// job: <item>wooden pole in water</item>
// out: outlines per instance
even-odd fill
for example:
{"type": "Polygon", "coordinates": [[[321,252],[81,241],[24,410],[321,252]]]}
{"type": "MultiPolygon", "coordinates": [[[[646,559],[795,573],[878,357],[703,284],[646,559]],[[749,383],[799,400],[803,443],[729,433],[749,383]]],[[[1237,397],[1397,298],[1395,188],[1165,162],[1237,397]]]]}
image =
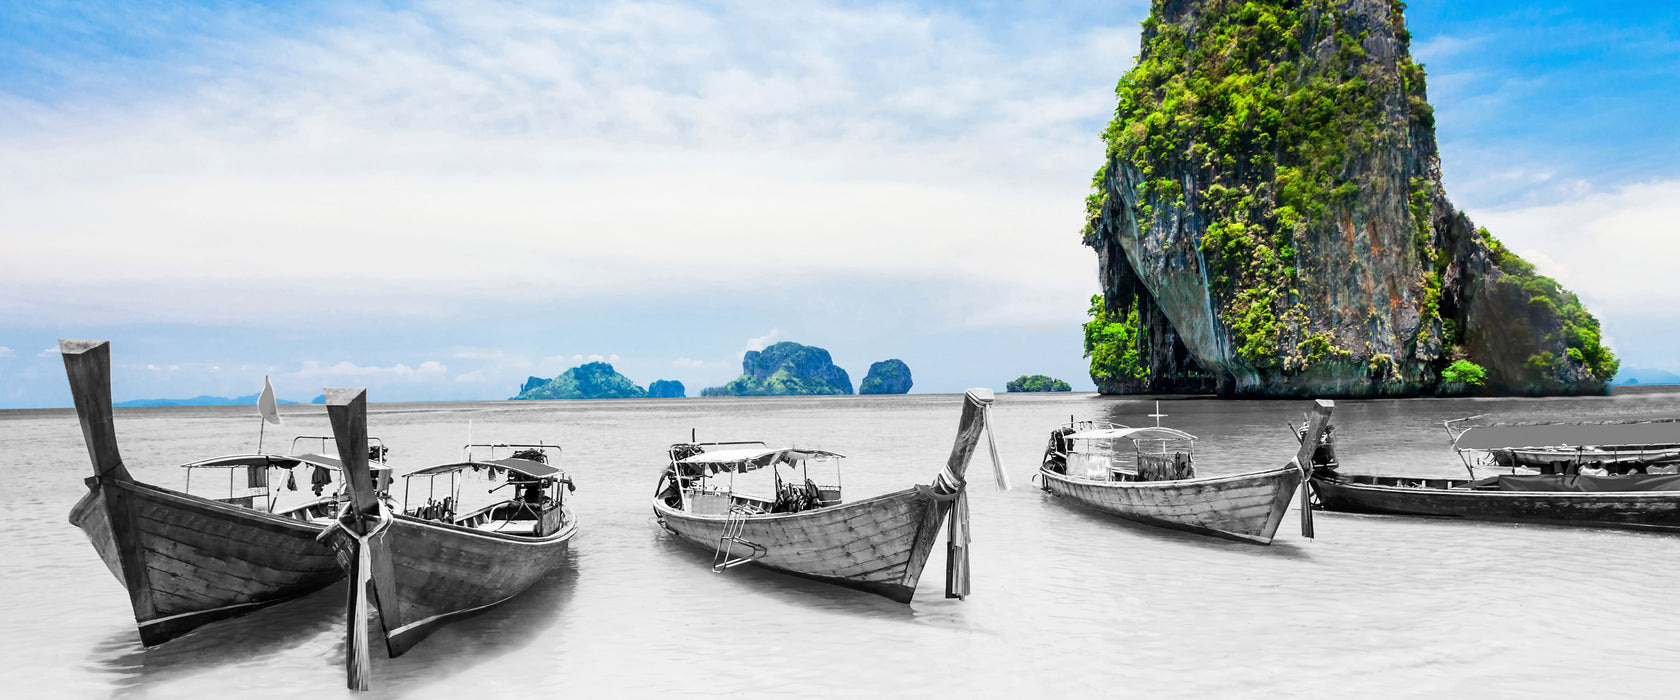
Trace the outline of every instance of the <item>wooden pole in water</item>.
{"type": "Polygon", "coordinates": [[[954,444],[946,466],[934,481],[933,490],[941,495],[955,494],[956,498],[949,511],[947,577],[946,598],[966,598],[970,591],[968,547],[970,541],[968,511],[964,476],[977,446],[981,431],[985,428],[986,407],[994,401],[993,391],[983,388],[970,388],[965,393],[965,399],[954,444]]]}
{"type": "Polygon", "coordinates": [[[368,596],[373,595],[371,540],[366,538],[378,517],[378,503],[368,466],[365,389],[325,389],[327,408],[351,500],[345,507],[348,513],[341,517],[341,525],[359,542],[350,560],[346,609],[346,667],[347,687],[352,690],[367,691],[370,661],[367,638],[368,596]]]}
{"type": "Polygon", "coordinates": [[[1302,471],[1302,479],[1300,485],[1301,509],[1301,528],[1303,537],[1314,538],[1310,481],[1312,471],[1312,459],[1334,407],[1333,401],[1319,399],[1315,401],[1312,413],[1295,459],[1296,464],[1302,471]]]}

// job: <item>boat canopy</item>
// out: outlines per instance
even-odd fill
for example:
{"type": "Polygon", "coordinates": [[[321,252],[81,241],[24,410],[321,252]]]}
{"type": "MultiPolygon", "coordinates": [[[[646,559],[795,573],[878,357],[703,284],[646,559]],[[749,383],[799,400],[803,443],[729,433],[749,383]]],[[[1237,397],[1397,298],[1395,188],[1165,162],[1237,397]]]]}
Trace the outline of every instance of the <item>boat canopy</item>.
{"type": "Polygon", "coordinates": [[[1160,427],[1140,427],[1138,428],[1121,428],[1090,430],[1072,433],[1066,437],[1071,440],[1110,440],[1117,439],[1144,440],[1181,440],[1192,441],[1196,440],[1195,436],[1175,429],[1160,427]]]}
{"type": "Polygon", "coordinates": [[[421,476],[434,476],[471,469],[489,468],[494,469],[503,469],[532,478],[546,478],[558,476],[564,473],[559,468],[531,460],[514,458],[491,460],[472,460],[438,465],[418,470],[404,476],[410,478],[421,476]]]}
{"type": "Polygon", "coordinates": [[[845,456],[838,453],[810,449],[753,447],[721,450],[700,453],[677,461],[683,467],[694,467],[693,471],[703,468],[713,472],[724,471],[737,471],[744,472],[758,469],[780,462],[790,463],[810,459],[839,458],[845,456]]]}
{"type": "MultiPolygon", "coordinates": [[[[289,469],[302,465],[318,467],[342,471],[342,464],[337,458],[316,454],[282,455],[252,454],[242,454],[216,457],[187,463],[181,466],[188,468],[231,468],[260,466],[289,469]]],[[[372,462],[369,467],[374,471],[390,470],[388,466],[372,462]]]]}
{"type": "Polygon", "coordinates": [[[1574,424],[1570,423],[1480,426],[1467,429],[1455,442],[1455,448],[1463,450],[1484,450],[1566,446],[1570,447],[1680,445],[1680,420],[1641,422],[1588,423],[1574,424]]]}

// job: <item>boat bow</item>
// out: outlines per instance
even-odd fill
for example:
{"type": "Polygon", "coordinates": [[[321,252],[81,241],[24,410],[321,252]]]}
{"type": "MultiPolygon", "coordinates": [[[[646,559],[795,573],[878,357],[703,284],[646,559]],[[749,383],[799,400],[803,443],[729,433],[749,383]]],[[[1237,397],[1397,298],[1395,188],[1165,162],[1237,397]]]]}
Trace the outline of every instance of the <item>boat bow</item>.
{"type": "Polygon", "coordinates": [[[987,433],[997,483],[1000,489],[1009,489],[1007,475],[1002,469],[988,425],[990,407],[995,399],[992,390],[984,388],[967,389],[954,444],[947,462],[923,493],[937,501],[949,502],[948,509],[948,540],[946,590],[946,598],[964,599],[971,591],[969,559],[970,521],[965,475],[983,430],[987,433]]]}

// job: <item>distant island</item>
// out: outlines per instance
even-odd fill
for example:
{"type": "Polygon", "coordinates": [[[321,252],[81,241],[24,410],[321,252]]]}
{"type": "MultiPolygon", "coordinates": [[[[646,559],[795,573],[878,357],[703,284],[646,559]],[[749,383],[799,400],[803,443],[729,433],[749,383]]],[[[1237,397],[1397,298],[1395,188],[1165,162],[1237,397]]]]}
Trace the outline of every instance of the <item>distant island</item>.
{"type": "Polygon", "coordinates": [[[1071,392],[1071,387],[1067,382],[1044,375],[1024,375],[1006,384],[1007,392],[1071,392]]]}
{"type": "Polygon", "coordinates": [[[609,362],[591,362],[571,369],[552,379],[530,376],[521,387],[519,393],[508,400],[643,398],[682,398],[686,396],[685,386],[678,380],[655,380],[644,389],[628,378],[616,371],[609,362]]]}
{"type": "Polygon", "coordinates": [[[889,359],[871,364],[866,376],[858,386],[858,394],[863,395],[890,394],[907,394],[913,384],[910,368],[900,359],[889,359]]]}
{"type": "MultiPolygon", "coordinates": [[[[114,403],[114,407],[165,407],[198,406],[255,405],[260,394],[247,395],[233,398],[202,395],[184,399],[140,399],[114,403]]],[[[277,404],[300,404],[295,401],[277,400],[277,404]]]]}
{"type": "Polygon", "coordinates": [[[829,351],[822,348],[784,341],[772,345],[761,351],[749,351],[744,355],[742,375],[723,386],[702,389],[701,396],[776,396],[799,395],[852,395],[852,384],[845,370],[833,364],[829,351]]]}
{"type": "Polygon", "coordinates": [[[568,370],[553,379],[530,376],[517,395],[509,400],[632,398],[645,398],[649,392],[615,370],[610,363],[602,362],[591,362],[568,370]]]}
{"type": "Polygon", "coordinates": [[[1680,374],[1659,369],[1635,368],[1622,368],[1614,383],[1618,385],[1680,385],[1680,374]]]}
{"type": "Polygon", "coordinates": [[[682,398],[686,396],[686,391],[682,382],[674,380],[656,380],[647,387],[647,397],[652,398],[682,398]]]}

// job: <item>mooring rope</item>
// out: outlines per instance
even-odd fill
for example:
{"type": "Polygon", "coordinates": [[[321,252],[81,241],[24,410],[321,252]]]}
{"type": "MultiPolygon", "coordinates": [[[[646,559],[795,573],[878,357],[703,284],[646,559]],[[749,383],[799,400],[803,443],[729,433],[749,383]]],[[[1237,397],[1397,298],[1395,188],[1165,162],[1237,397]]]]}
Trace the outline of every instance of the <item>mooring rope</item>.
{"type": "Polygon", "coordinates": [[[994,469],[994,475],[997,488],[1001,491],[1009,491],[1012,487],[1007,472],[1002,468],[995,442],[994,433],[991,427],[992,422],[990,415],[991,403],[986,403],[983,410],[983,426],[986,433],[990,456],[994,469]]]}
{"type": "MultiPolygon", "coordinates": [[[[349,629],[350,637],[347,652],[347,684],[350,690],[368,690],[367,676],[370,663],[367,637],[368,631],[367,616],[368,585],[371,579],[371,548],[369,544],[372,539],[381,535],[390,527],[394,519],[388,505],[382,501],[378,501],[378,522],[364,533],[358,533],[346,524],[347,519],[365,523],[365,514],[353,511],[346,503],[345,514],[332,526],[339,528],[356,541],[356,557],[353,608],[350,612],[349,629]]],[[[330,527],[316,539],[323,539],[332,531],[330,527]]]]}

